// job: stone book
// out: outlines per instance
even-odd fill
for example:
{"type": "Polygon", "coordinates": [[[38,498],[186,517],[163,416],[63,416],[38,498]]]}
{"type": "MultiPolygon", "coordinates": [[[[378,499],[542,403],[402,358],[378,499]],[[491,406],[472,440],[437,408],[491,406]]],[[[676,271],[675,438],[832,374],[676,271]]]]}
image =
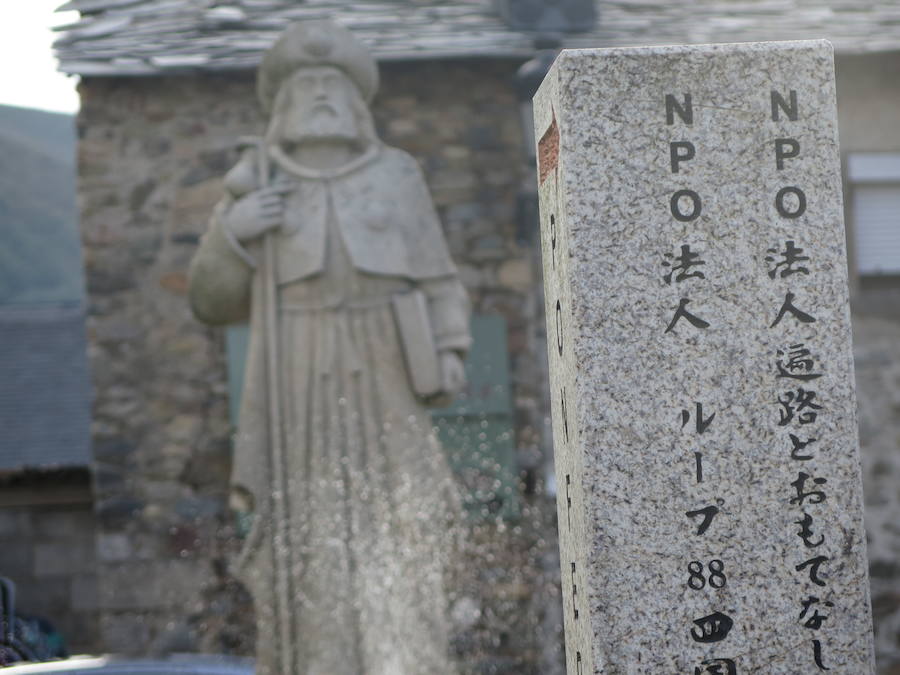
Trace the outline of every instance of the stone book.
{"type": "Polygon", "coordinates": [[[408,292],[393,294],[392,305],[409,377],[414,392],[421,397],[426,399],[440,392],[442,385],[437,349],[428,313],[427,300],[423,292],[416,290],[408,292]]]}

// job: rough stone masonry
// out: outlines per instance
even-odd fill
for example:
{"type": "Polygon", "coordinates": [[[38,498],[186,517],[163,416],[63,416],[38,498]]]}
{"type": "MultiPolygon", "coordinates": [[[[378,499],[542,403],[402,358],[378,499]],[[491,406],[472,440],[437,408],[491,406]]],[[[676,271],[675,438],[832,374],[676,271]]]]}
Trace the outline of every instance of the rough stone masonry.
{"type": "Polygon", "coordinates": [[[850,675],[874,672],[859,460],[831,45],[824,41],[562,51],[535,98],[543,251],[550,353],[568,673],[733,675],[739,673],[795,674],[825,671],[850,675]]]}

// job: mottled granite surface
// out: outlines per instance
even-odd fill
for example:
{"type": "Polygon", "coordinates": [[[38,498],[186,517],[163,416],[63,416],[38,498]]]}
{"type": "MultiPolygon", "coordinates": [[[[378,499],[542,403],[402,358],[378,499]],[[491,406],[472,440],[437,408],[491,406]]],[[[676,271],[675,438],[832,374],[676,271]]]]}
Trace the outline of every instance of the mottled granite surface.
{"type": "Polygon", "coordinates": [[[864,535],[832,58],[827,41],[562,51],[535,99],[545,280],[550,353],[569,673],[768,673],[871,673],[874,669],[864,535]]]}

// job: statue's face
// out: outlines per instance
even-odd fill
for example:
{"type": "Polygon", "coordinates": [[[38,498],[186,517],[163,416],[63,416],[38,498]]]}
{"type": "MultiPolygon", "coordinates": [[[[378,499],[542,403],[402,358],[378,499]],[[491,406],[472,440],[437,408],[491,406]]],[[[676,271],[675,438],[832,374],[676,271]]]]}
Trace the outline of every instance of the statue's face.
{"type": "Polygon", "coordinates": [[[298,70],[281,86],[286,89],[280,102],[282,109],[277,111],[280,118],[280,141],[301,144],[305,142],[355,142],[360,134],[354,113],[354,101],[359,98],[354,84],[341,70],[332,66],[309,66],[298,70]]]}

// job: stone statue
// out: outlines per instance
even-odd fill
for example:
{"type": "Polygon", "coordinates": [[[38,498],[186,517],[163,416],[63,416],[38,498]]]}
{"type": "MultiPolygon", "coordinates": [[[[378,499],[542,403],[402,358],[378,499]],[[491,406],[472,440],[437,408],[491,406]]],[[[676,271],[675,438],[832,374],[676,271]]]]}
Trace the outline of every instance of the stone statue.
{"type": "Polygon", "coordinates": [[[444,675],[454,671],[448,658],[447,595],[443,582],[461,510],[449,468],[433,433],[427,406],[450,399],[464,384],[463,358],[470,344],[468,299],[451,260],[421,170],[410,156],[379,141],[367,103],[377,90],[378,72],[371,54],[345,29],[326,21],[292,24],[265,55],[258,74],[258,95],[269,120],[263,139],[246,139],[240,160],[225,178],[225,191],[191,266],[190,297],[195,316],[212,325],[250,319],[251,331],[232,476],[233,502],[252,522],[234,569],[254,597],[257,620],[257,672],[263,675],[444,675]]]}

